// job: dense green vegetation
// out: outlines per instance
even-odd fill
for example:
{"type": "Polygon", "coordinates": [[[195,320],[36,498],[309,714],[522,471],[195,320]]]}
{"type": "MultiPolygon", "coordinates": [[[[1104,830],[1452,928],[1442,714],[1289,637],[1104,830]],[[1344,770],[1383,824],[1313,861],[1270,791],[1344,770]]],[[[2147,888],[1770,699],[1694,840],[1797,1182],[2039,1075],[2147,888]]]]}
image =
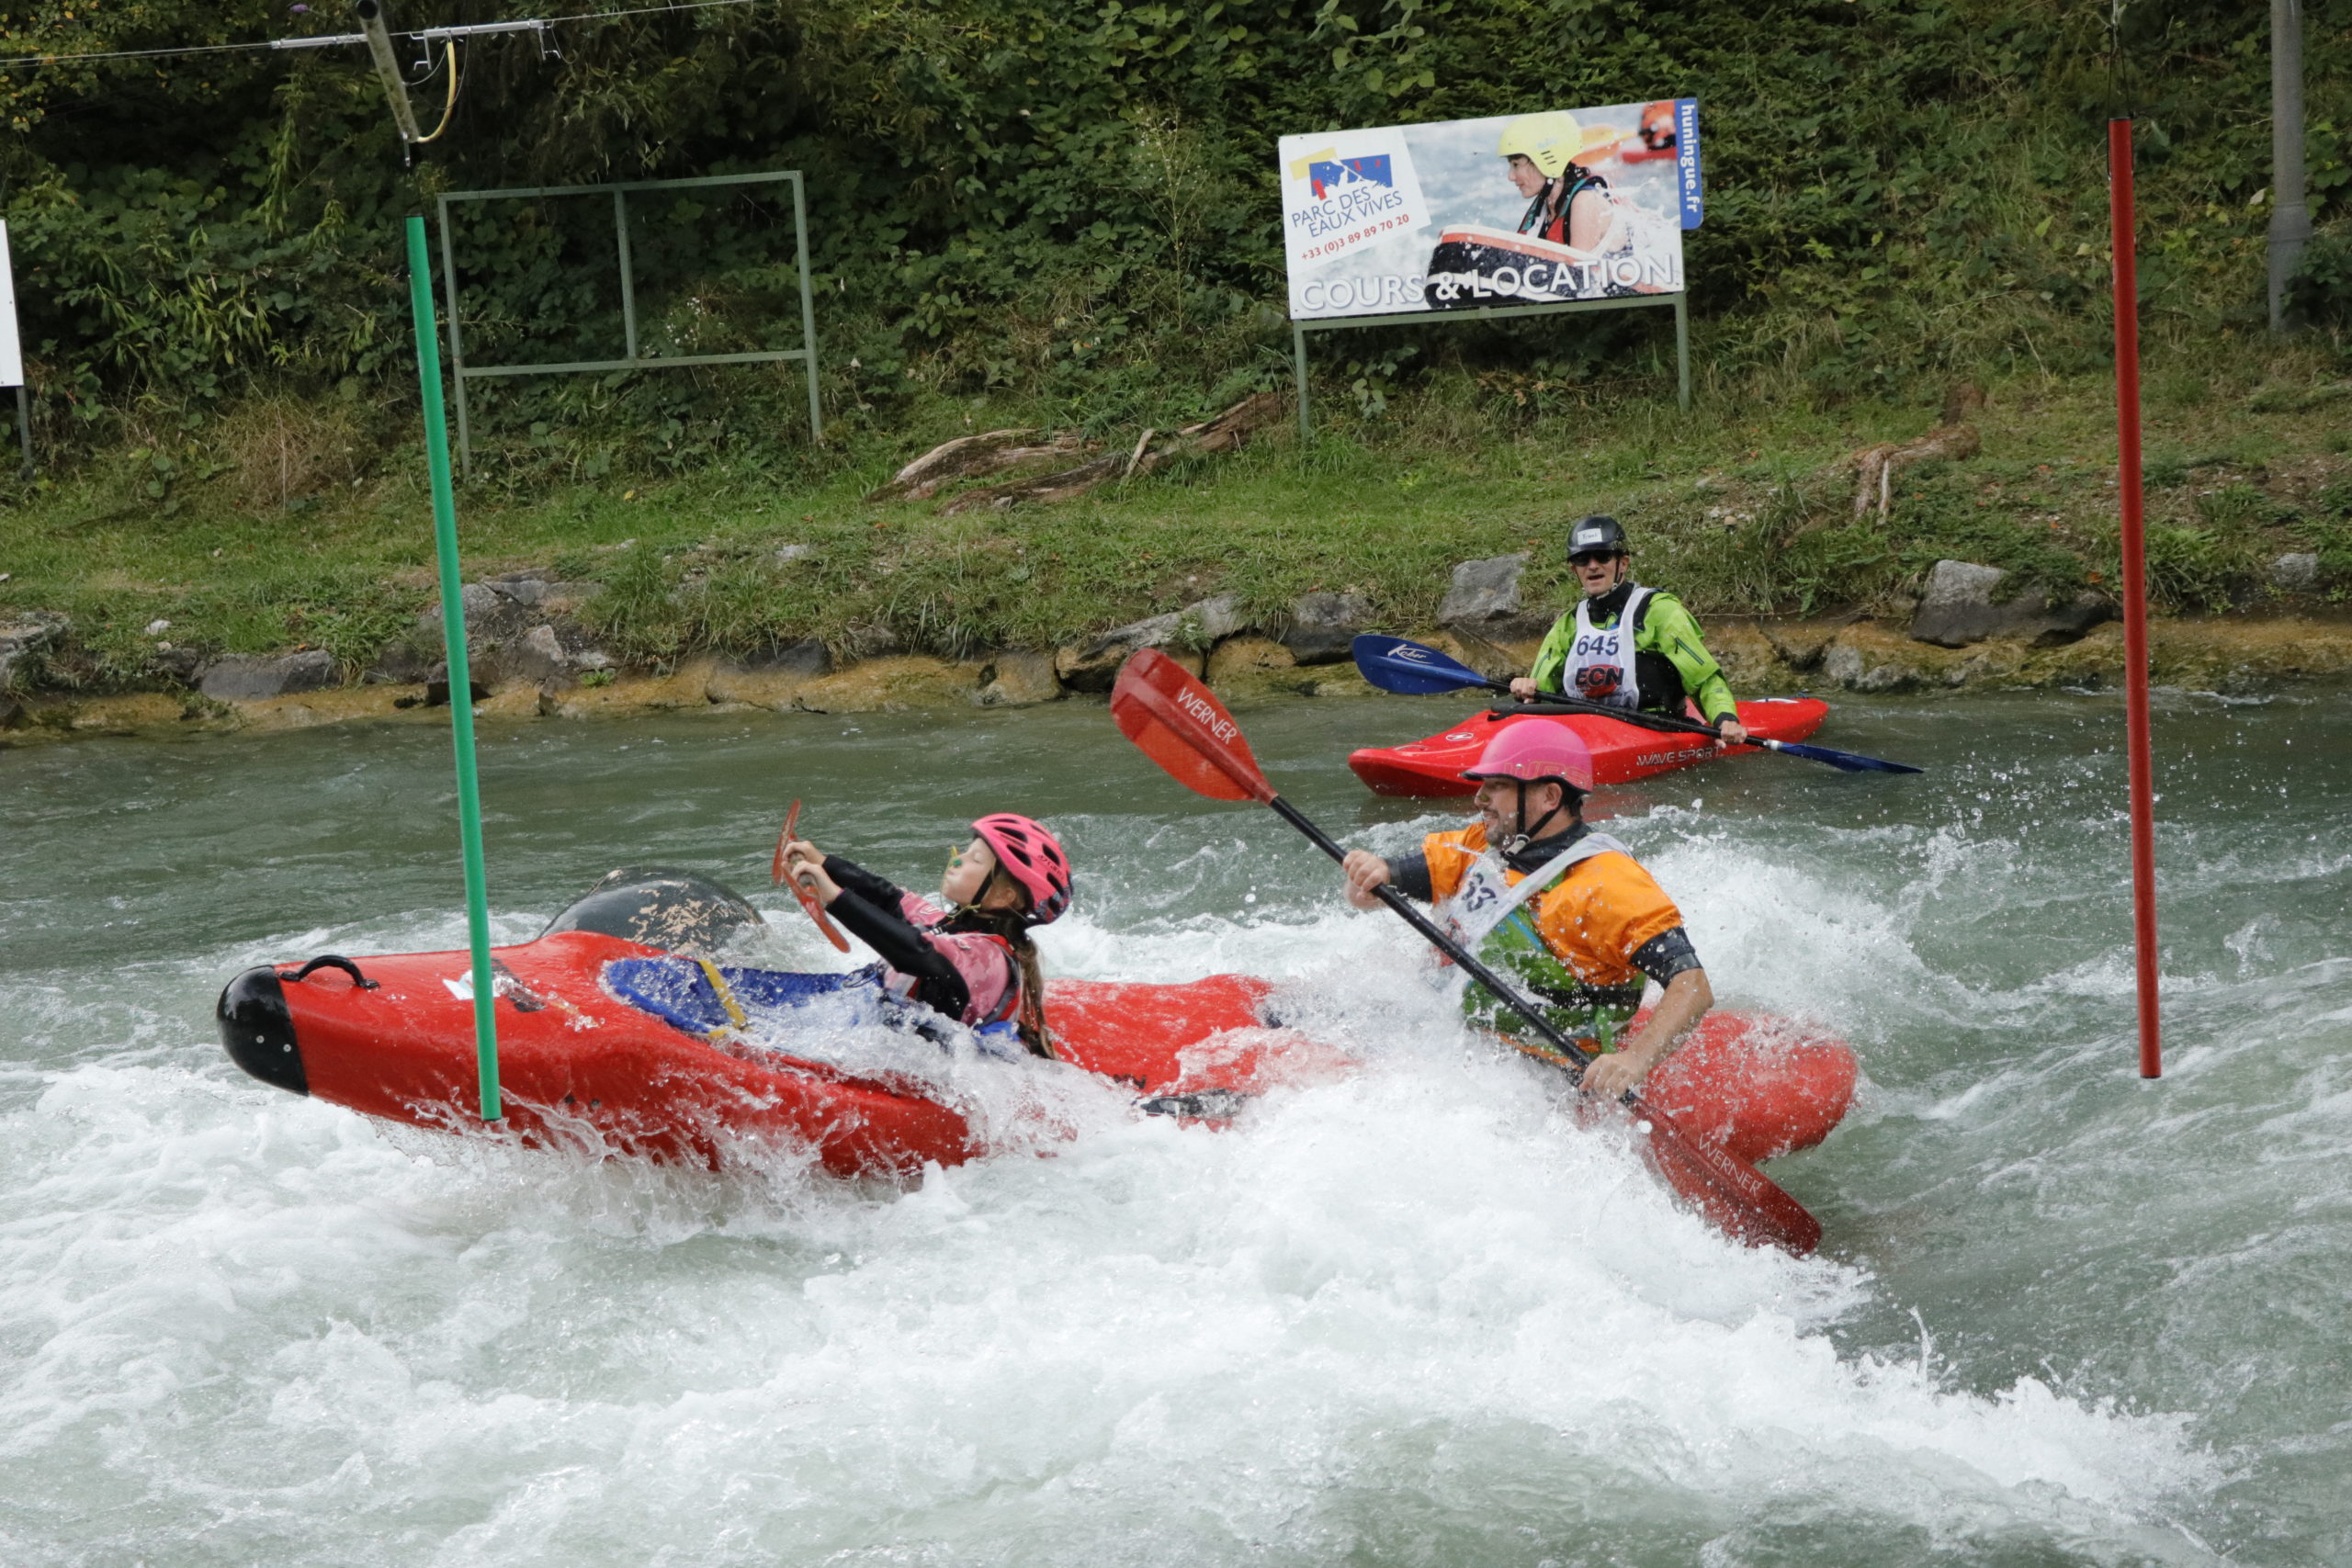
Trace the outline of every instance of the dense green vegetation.
{"type": "MultiPolygon", "coordinates": [[[[395,220],[440,191],[795,167],[808,172],[829,444],[808,446],[797,366],[479,384],[467,538],[485,564],[555,560],[614,581],[615,634],[643,653],[876,623],[942,648],[1058,638],[1218,579],[1270,602],[1307,583],[1357,582],[1420,615],[1438,566],[1589,504],[1647,508],[1697,598],[1718,608],[1802,610],[1895,593],[1935,553],[1965,550],[2058,585],[2103,574],[2101,373],[2108,345],[2103,119],[2126,103],[2141,115],[2143,288],[2161,504],[2158,588],[2182,606],[2245,600],[2271,547],[2347,551],[2326,451],[2352,322],[2351,0],[2306,6],[2315,242],[2301,290],[2315,330],[2282,351],[2260,333],[2268,153],[2267,9],[2229,0],[2136,0],[2117,47],[2090,0],[1240,0],[1230,4],[765,1],[563,26],[550,59],[526,36],[469,43],[451,129],[411,173],[361,51],[172,55],[7,66],[1,161],[46,474],[0,496],[0,604],[74,613],[94,678],[138,678],[153,618],[215,648],[318,643],[361,661],[422,598],[413,383],[395,220]],[[1358,333],[1317,349],[1329,441],[1155,478],[1067,511],[962,523],[852,501],[898,460],[965,429],[1036,422],[1110,435],[1175,424],[1288,376],[1272,139],[1281,132],[1668,94],[1705,103],[1710,207],[1690,250],[1702,412],[1673,418],[1668,332],[1647,312],[1525,326],[1358,333]],[[1849,521],[1824,463],[1861,442],[1917,432],[1960,378],[1993,390],[1984,457],[1919,476],[1887,528],[1849,521]],[[819,543],[812,565],[774,564],[782,539],[819,543]]],[[[477,209],[457,233],[474,360],[616,352],[608,213],[589,202],[477,209]]],[[[788,209],[773,198],[649,201],[638,217],[640,335],[704,352],[793,343],[788,209]]],[[[342,7],[160,0],[0,7],[0,49],[13,55],[153,49],[345,29],[342,7]]],[[[415,1],[396,24],[488,20],[513,8],[481,0],[415,1]]]]}
{"type": "MultiPolygon", "coordinates": [[[[469,573],[536,566],[606,586],[584,613],[616,654],[653,664],[702,650],[744,652],[812,634],[851,651],[882,640],[956,657],[1006,647],[1043,647],[1219,592],[1235,592],[1263,621],[1309,589],[1358,591],[1397,629],[1428,628],[1456,560],[1531,548],[1531,582],[1563,592],[1558,519],[1588,508],[1615,511],[1637,532],[1645,578],[1674,585],[1704,615],[1895,609],[1931,562],[1949,554],[2014,569],[2022,583],[2070,591],[2116,581],[2110,409],[2105,384],[2024,378],[1996,385],[1978,416],[1987,455],[1905,472],[1888,521],[1852,513],[1853,476],[1834,461],[1862,435],[1913,435],[1931,422],[1926,411],[1879,410],[1871,423],[1801,407],[1704,409],[1686,420],[1667,398],[1602,407],[1547,439],[1450,442],[1448,411],[1425,400],[1380,444],[1333,434],[1304,452],[1287,436],[1057,506],[943,518],[930,503],[868,505],[859,496],[889,468],[878,445],[826,481],[795,485],[721,462],[676,480],[566,483],[518,502],[486,486],[461,502],[469,573]]],[[[419,464],[313,503],[251,510],[204,493],[238,477],[187,483],[190,505],[159,527],[147,491],[152,455],[109,457],[0,542],[0,604],[49,606],[75,617],[77,644],[49,671],[52,682],[104,688],[151,682],[187,666],[187,651],[326,647],[356,671],[410,627],[431,596],[431,531],[419,464]]],[[[2278,604],[2266,567],[2284,551],[2320,553],[2323,594],[2352,589],[2352,389],[2184,367],[2157,376],[2149,417],[2152,576],[2159,604],[2179,612],[2278,604]]]]}
{"type": "MultiPolygon", "coordinates": [[[[393,220],[435,191],[794,167],[808,171],[831,416],[896,431],[934,394],[1010,393],[1068,423],[1163,424],[1278,375],[1284,346],[1272,139],[1282,131],[1690,94],[1706,105],[1710,215],[1690,254],[1709,384],[1844,398],[1909,395],[1952,374],[2091,370],[2105,355],[2104,118],[2126,102],[2141,113],[2145,297],[2159,336],[2207,336],[2258,320],[2268,164],[2267,10],[2233,0],[2136,0],[2116,53],[2093,0],[1701,0],[1668,7],[1620,0],[1209,0],[1194,5],[1050,0],[762,1],[560,28],[554,61],[526,34],[464,45],[465,91],[430,160],[405,175],[381,93],[357,49],[76,62],[7,69],[6,201],[49,435],[73,443],[77,421],[110,434],[144,407],[198,417],[252,389],[364,400],[405,363],[393,220]]],[[[792,378],[760,371],[517,384],[498,418],[516,463],[687,463],[791,429],[792,378]]],[[[1363,405],[1453,366],[1476,372],[1495,416],[1535,422],[1579,405],[1578,389],[1654,367],[1657,322],[1623,320],[1577,332],[1398,333],[1330,370],[1363,405]]],[[[609,328],[613,299],[585,281],[609,255],[604,213],[547,202],[485,220],[469,263],[482,351],[525,337],[549,348],[609,328]]],[[[148,49],[348,28],[338,4],[294,14],[261,0],[48,0],[0,12],[8,53],[148,49]]],[[[2312,178],[2324,239],[2312,277],[2322,312],[2345,306],[2335,248],[2352,177],[2339,125],[2352,73],[2352,4],[2308,5],[2312,178]]],[[[699,302],[675,300],[668,326],[770,303],[789,224],[769,210],[647,214],[648,233],[673,219],[714,250],[699,302]]],[[[395,18],[409,26],[504,15],[487,0],[417,1],[395,18]]],[[[640,254],[656,273],[689,261],[640,254]]],[[[430,118],[440,80],[417,94],[430,118]]]]}

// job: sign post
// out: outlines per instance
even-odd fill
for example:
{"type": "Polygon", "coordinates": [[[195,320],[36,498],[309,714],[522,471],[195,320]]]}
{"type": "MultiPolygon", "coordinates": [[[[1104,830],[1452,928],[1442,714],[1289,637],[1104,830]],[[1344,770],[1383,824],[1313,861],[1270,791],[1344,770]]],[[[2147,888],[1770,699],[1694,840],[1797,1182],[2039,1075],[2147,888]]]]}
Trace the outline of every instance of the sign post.
{"type": "Polygon", "coordinates": [[[424,220],[413,215],[405,222],[411,297],[423,404],[451,712],[469,939],[471,995],[476,1027],[481,1115],[488,1122],[501,1118],[494,1008],[495,984],[490,952],[484,850],[477,774],[471,683],[462,599],[453,491],[424,220]]]}
{"type": "MultiPolygon", "coordinates": [[[[1671,306],[1675,315],[1678,378],[1678,406],[1685,413],[1691,407],[1687,298],[1680,291],[1664,299],[1609,299],[1497,309],[1483,307],[1455,312],[1448,321],[1488,321],[1577,312],[1671,306]]],[[[1426,312],[1326,321],[1294,320],[1294,364],[1301,441],[1310,439],[1312,428],[1306,339],[1308,333],[1391,325],[1410,325],[1429,321],[1426,312]]]]}

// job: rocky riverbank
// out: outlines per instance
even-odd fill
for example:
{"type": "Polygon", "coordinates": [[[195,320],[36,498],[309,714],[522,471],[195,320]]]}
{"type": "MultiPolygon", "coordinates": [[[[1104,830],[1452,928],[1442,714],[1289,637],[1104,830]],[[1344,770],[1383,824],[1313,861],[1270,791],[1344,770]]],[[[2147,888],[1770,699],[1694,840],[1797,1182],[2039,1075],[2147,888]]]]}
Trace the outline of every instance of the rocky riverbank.
{"type": "MultiPolygon", "coordinates": [[[[1304,594],[1282,616],[1250,618],[1231,596],[1207,598],[1065,647],[950,659],[879,646],[839,650],[813,638],[744,653],[629,668],[598,647],[580,613],[595,588],[524,571],[468,586],[463,595],[477,710],[485,719],[574,721],[692,711],[768,711],[837,714],[1021,707],[1106,693],[1121,661],[1143,646],[1169,651],[1236,703],[1376,695],[1348,661],[1349,641],[1361,631],[1384,631],[1365,600],[1345,592],[1304,594]]],[[[1713,619],[1709,639],[1736,691],[1760,695],[1794,692],[1933,693],[2005,687],[2095,687],[2120,683],[2124,667],[2121,630],[2105,602],[2086,594],[2055,605],[2034,594],[2004,599],[1999,570],[1950,560],[1938,565],[1907,618],[1713,619]]],[[[90,694],[25,681],[72,632],[62,615],[21,615],[0,626],[0,682],[15,678],[17,691],[0,690],[0,746],[148,731],[275,730],[363,720],[439,722],[449,696],[436,609],[353,680],[322,649],[214,659],[164,689],[90,694]]],[[[2352,621],[2291,615],[2158,619],[2151,634],[2154,677],[2160,684],[2236,693],[2352,673],[2352,621]]],[[[1492,674],[1525,669],[1554,610],[1521,598],[1522,554],[1459,563],[1432,627],[1408,628],[1492,674]]]]}

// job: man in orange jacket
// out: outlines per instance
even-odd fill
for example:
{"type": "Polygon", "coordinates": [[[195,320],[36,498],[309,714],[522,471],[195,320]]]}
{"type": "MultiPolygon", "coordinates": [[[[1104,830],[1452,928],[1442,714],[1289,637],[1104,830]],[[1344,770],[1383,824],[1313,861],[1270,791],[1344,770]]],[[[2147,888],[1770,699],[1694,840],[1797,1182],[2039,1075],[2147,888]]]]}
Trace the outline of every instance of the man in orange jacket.
{"type": "MultiPolygon", "coordinates": [[[[1713,1003],[1712,990],[1674,903],[1622,843],[1583,823],[1579,807],[1591,784],[1590,756],[1580,736],[1556,721],[1529,717],[1503,728],[1464,778],[1476,782],[1480,821],[1465,829],[1429,835],[1420,852],[1392,862],[1359,849],[1342,862],[1350,903],[1375,908],[1383,883],[1440,907],[1456,938],[1568,1037],[1584,1039],[1600,1053],[1584,1075],[1587,1090],[1611,1097],[1633,1088],[1697,1024],[1713,1003]],[[1663,987],[1663,998],[1646,1022],[1628,1038],[1623,1032],[1652,979],[1663,987]]],[[[1516,1016],[1474,984],[1463,995],[1464,1010],[1472,1021],[1509,1035],[1516,1016]]]]}

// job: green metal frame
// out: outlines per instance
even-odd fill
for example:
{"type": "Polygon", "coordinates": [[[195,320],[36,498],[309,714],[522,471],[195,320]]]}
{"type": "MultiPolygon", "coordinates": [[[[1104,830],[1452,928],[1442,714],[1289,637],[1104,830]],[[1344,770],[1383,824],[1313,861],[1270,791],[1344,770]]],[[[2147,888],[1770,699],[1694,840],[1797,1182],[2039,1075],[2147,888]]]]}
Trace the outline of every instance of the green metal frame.
{"type": "Polygon", "coordinates": [[[442,257],[447,301],[449,353],[454,385],[459,454],[467,473],[472,473],[467,381],[471,378],[665,368],[802,359],[805,365],[811,442],[822,441],[817,364],[817,343],[808,251],[808,230],[803,176],[797,170],[587,186],[511,188],[444,193],[437,198],[442,257]],[[792,193],[803,346],[793,350],[643,358],[639,355],[627,198],[628,192],[739,186],[788,181],[792,193]],[[458,276],[454,262],[449,209],[456,202],[600,195],[608,192],[613,198],[626,354],[622,359],[537,365],[467,366],[463,356],[458,276]]]}
{"type": "Polygon", "coordinates": [[[1687,413],[1690,405],[1690,385],[1687,293],[1678,290],[1670,295],[1577,301],[1511,307],[1482,307],[1456,310],[1435,310],[1331,319],[1293,319],[1295,371],[1301,441],[1310,439],[1312,431],[1306,357],[1306,333],[1382,326],[1449,323],[1577,312],[1671,306],[1675,315],[1679,408],[1687,413]]]}

